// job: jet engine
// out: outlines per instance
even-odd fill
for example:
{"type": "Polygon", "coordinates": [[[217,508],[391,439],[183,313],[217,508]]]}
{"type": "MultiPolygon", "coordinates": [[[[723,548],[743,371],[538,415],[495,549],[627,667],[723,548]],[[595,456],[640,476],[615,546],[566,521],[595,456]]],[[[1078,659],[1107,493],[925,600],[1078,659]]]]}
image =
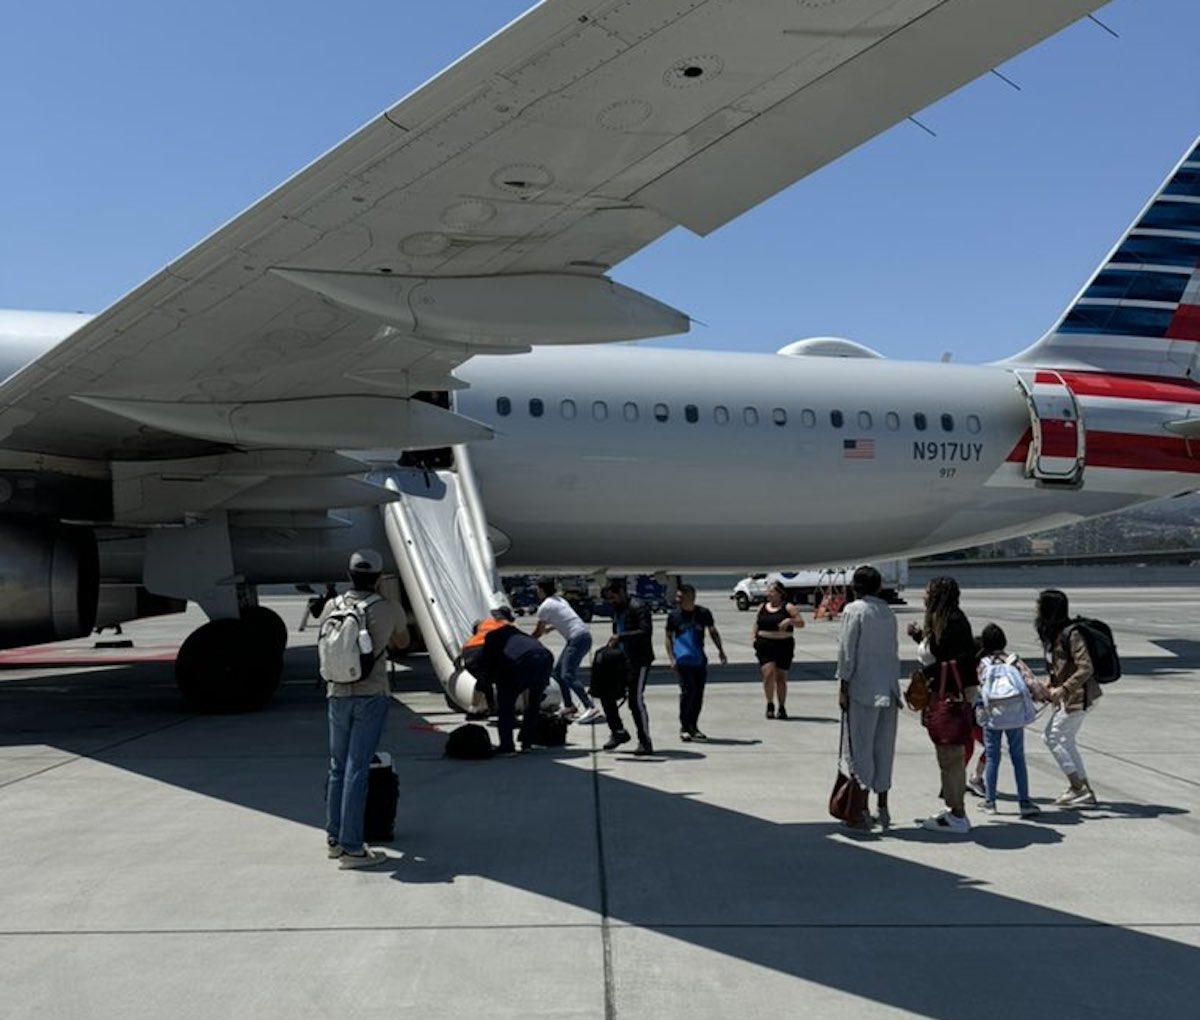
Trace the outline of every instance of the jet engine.
{"type": "Polygon", "coordinates": [[[8,648],[80,637],[90,633],[95,623],[99,588],[97,547],[94,533],[89,529],[43,521],[0,519],[0,647],[8,648]]]}

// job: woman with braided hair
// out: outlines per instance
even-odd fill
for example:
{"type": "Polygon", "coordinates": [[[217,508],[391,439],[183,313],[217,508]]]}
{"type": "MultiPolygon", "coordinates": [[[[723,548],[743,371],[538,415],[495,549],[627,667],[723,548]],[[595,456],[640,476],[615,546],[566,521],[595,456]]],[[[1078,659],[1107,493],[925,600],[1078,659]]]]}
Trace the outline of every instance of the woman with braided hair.
{"type": "MultiPolygon", "coordinates": [[[[976,646],[969,621],[959,606],[960,590],[954,578],[940,576],[931,579],[926,587],[924,626],[910,624],[908,634],[921,645],[918,654],[928,679],[932,707],[940,696],[957,703],[964,699],[969,708],[978,693],[975,662],[976,646]],[[939,681],[943,674],[950,678],[956,669],[962,686],[948,681],[942,693],[939,681]]],[[[966,775],[963,743],[935,744],[941,779],[941,796],[947,809],[922,821],[922,827],[935,832],[965,834],[971,829],[965,810],[966,775]]]]}

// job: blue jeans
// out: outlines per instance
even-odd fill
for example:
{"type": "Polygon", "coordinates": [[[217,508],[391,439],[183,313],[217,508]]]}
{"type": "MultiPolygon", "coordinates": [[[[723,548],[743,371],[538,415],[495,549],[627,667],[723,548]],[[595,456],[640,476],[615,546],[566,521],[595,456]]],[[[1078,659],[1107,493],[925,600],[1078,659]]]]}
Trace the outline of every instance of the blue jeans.
{"type": "Polygon", "coordinates": [[[573,692],[587,710],[593,707],[593,702],[582,683],[578,678],[578,668],[584,657],[592,646],[592,635],[587,631],[568,641],[555,664],[552,676],[559,683],[564,708],[571,708],[571,696],[573,692]]]}
{"type": "Polygon", "coordinates": [[[1024,729],[1020,728],[1003,731],[985,728],[983,731],[986,759],[984,778],[986,801],[994,802],[996,798],[996,790],[1001,749],[1001,737],[1006,733],[1009,753],[1015,777],[1019,802],[1023,804],[1029,801],[1028,777],[1024,747],[1024,729]]]}
{"type": "Polygon", "coordinates": [[[391,700],[387,695],[332,697],[327,699],[329,731],[330,763],[327,788],[326,827],[327,838],[349,853],[360,853],[363,849],[363,828],[371,759],[377,749],[387,717],[391,700]]]}

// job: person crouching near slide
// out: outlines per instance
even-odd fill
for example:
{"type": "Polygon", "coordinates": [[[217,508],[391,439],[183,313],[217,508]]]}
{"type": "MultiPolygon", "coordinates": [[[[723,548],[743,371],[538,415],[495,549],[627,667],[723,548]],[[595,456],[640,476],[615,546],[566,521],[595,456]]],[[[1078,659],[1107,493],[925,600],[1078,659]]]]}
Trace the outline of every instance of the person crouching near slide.
{"type": "Polygon", "coordinates": [[[752,642],[761,673],[766,705],[766,718],[786,720],[787,673],[793,661],[795,648],[794,630],[806,626],[797,608],[787,601],[787,592],[777,580],[768,585],[765,603],[759,608],[752,632],[752,642]]]}
{"type": "Polygon", "coordinates": [[[592,646],[592,638],[587,626],[563,596],[557,592],[554,578],[545,577],[536,582],[536,590],[541,601],[536,611],[537,623],[531,636],[539,638],[549,630],[559,631],[566,643],[553,668],[552,676],[559,683],[562,699],[562,716],[568,719],[574,718],[578,724],[588,724],[598,721],[602,712],[595,706],[578,676],[579,665],[592,646]],[[581,702],[584,711],[577,717],[572,702],[572,693],[581,702]]]}
{"type": "MultiPolygon", "coordinates": [[[[892,780],[900,696],[898,679],[900,674],[897,625],[893,610],[877,595],[883,583],[880,572],[872,566],[861,566],[853,574],[852,587],[856,597],[844,610],[838,648],[839,703],[847,718],[852,773],[862,787],[876,793],[879,825],[885,829],[891,825],[888,796],[892,780]]],[[[872,820],[866,814],[845,824],[852,828],[869,829],[872,820]]]]}
{"type": "Polygon", "coordinates": [[[498,720],[499,754],[512,756],[517,753],[513,738],[516,702],[522,693],[528,694],[518,738],[523,751],[528,751],[535,742],[536,724],[542,698],[553,667],[553,654],[541,643],[512,624],[507,624],[486,634],[479,665],[483,680],[495,686],[498,720]]]}

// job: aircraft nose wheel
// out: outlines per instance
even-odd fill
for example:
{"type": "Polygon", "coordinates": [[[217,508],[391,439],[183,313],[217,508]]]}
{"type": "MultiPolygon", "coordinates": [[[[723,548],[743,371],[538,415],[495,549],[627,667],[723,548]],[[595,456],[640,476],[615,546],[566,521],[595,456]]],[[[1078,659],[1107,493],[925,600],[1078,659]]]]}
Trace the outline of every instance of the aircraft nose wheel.
{"type": "Polygon", "coordinates": [[[267,704],[278,686],[282,672],[282,657],[287,638],[286,626],[276,613],[261,607],[253,607],[239,619],[217,619],[202,625],[185,640],[177,655],[175,672],[177,686],[186,704],[194,711],[205,713],[233,713],[257,710],[267,704]]]}

